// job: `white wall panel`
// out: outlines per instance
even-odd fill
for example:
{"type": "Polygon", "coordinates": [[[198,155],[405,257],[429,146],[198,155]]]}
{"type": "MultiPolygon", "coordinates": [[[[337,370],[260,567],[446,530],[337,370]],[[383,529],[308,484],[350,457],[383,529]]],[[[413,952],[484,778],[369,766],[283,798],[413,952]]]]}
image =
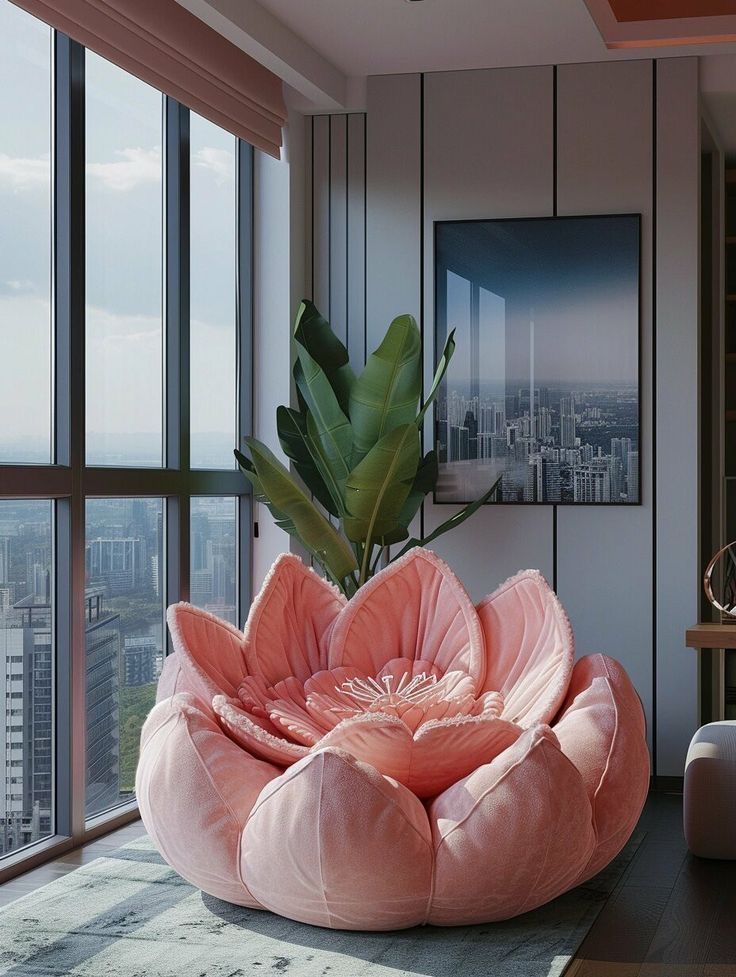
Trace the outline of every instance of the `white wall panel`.
{"type": "Polygon", "coordinates": [[[364,113],[348,115],[347,175],[348,181],[347,214],[347,236],[348,244],[347,259],[348,347],[351,360],[354,364],[364,363],[366,354],[365,345],[366,300],[365,276],[366,272],[366,120],[364,113]]]}
{"type": "Polygon", "coordinates": [[[329,206],[330,302],[330,322],[333,330],[343,343],[347,343],[347,254],[348,250],[347,219],[347,201],[348,197],[347,174],[347,115],[336,115],[329,118],[330,126],[329,206]]]}
{"type": "Polygon", "coordinates": [[[420,75],[371,76],[367,86],[368,115],[366,141],[367,169],[366,259],[367,271],[367,346],[370,353],[377,345],[393,317],[409,312],[419,319],[420,309],[421,145],[421,80],[420,75]]]}
{"type": "Polygon", "coordinates": [[[329,318],[330,312],[330,116],[315,116],[312,121],[312,249],[312,300],[323,315],[329,318]]]}
{"type": "Polygon", "coordinates": [[[559,66],[557,80],[557,209],[559,215],[635,213],[642,214],[641,269],[641,416],[640,447],[642,467],[642,506],[559,506],[558,511],[558,593],[570,615],[575,633],[577,656],[600,650],[622,661],[640,694],[646,710],[651,747],[653,710],[653,589],[652,562],[654,501],[652,491],[652,233],[653,156],[653,70],[651,61],[625,61],[559,66]]]}
{"type": "Polygon", "coordinates": [[[698,686],[696,653],[684,647],[684,630],[698,620],[701,577],[698,552],[699,416],[698,380],[699,376],[699,151],[698,58],[663,59],[657,63],[657,160],[656,413],[657,435],[656,466],[657,503],[656,568],[657,608],[657,662],[656,677],[658,774],[682,776],[688,742],[698,725],[698,686]]]}

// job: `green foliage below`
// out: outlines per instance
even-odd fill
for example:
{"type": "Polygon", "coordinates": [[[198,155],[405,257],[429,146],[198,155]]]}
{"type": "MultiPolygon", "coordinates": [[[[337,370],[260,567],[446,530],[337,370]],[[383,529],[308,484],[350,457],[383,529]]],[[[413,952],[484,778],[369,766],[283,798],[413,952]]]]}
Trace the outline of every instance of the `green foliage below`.
{"type": "Polygon", "coordinates": [[[311,301],[301,302],[293,334],[298,350],[293,372],[299,409],[277,408],[277,429],[282,449],[294,466],[295,479],[266,446],[252,437],[245,440],[250,457],[234,451],[240,467],[253,486],[255,497],[268,506],[278,526],[299,540],[346,595],[351,597],[374,573],[387,546],[409,539],[398,557],[413,547],[425,545],[462,522],[496,494],[501,478],[479,499],[462,509],[424,539],[409,538],[409,527],[427,494],[433,491],[440,471],[434,450],[421,457],[421,432],[425,415],[437,394],[455,349],[454,332],[449,335],[425,402],[420,404],[422,365],[421,335],[413,316],[403,314],[392,321],[384,338],[357,378],[350,366],[347,350],[311,301]],[[340,521],[339,529],[329,517],[340,521]]]}
{"type": "Polygon", "coordinates": [[[135,791],[135,774],[138,761],[141,728],[148,714],[155,704],[156,690],[156,683],[130,687],[123,686],[120,691],[120,790],[123,794],[135,791]]]}

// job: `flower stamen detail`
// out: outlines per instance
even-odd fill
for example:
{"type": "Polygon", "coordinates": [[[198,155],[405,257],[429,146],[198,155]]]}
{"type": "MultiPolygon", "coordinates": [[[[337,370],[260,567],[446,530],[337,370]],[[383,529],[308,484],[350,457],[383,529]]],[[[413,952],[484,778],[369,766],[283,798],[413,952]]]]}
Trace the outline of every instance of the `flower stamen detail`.
{"type": "Polygon", "coordinates": [[[390,675],[382,676],[383,689],[376,679],[357,677],[343,682],[340,687],[344,693],[358,702],[375,705],[382,701],[392,704],[402,700],[412,704],[421,704],[431,697],[444,694],[443,680],[438,681],[437,675],[427,675],[425,671],[409,679],[409,673],[404,672],[396,683],[396,676],[390,675]]]}

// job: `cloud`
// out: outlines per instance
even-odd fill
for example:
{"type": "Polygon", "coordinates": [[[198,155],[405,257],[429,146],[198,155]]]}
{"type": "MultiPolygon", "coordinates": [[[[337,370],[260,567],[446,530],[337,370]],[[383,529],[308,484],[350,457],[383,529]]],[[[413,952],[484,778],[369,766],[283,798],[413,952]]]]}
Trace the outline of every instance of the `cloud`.
{"type": "Polygon", "coordinates": [[[146,184],[157,184],[161,182],[162,172],[161,151],[159,147],[148,149],[138,147],[125,149],[115,152],[119,159],[109,162],[88,163],[86,167],[87,174],[100,182],[106,189],[116,192],[126,192],[146,184]]]}
{"type": "Polygon", "coordinates": [[[29,442],[40,437],[48,444],[49,430],[51,378],[51,309],[48,299],[22,294],[4,294],[0,293],[0,334],[3,338],[0,354],[0,415],[4,419],[0,429],[0,437],[4,442],[16,436],[27,438],[29,442]]]}
{"type": "Polygon", "coordinates": [[[12,157],[0,152],[0,189],[8,189],[15,193],[41,188],[48,189],[50,185],[50,159],[47,153],[35,158],[12,157]]]}
{"type": "Polygon", "coordinates": [[[193,154],[192,160],[194,165],[208,171],[214,176],[217,183],[221,185],[232,181],[234,176],[234,154],[227,150],[210,147],[204,147],[193,154]]]}

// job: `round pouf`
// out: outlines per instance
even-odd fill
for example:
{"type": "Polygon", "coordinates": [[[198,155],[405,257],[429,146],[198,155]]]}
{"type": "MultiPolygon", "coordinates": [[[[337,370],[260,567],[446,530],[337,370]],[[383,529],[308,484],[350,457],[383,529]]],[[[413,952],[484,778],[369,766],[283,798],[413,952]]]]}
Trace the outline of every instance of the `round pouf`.
{"type": "Polygon", "coordinates": [[[687,755],[684,782],[684,833],[689,848],[694,854],[704,858],[719,859],[736,859],[736,721],[721,721],[708,724],[700,728],[693,738],[687,755]]]}

